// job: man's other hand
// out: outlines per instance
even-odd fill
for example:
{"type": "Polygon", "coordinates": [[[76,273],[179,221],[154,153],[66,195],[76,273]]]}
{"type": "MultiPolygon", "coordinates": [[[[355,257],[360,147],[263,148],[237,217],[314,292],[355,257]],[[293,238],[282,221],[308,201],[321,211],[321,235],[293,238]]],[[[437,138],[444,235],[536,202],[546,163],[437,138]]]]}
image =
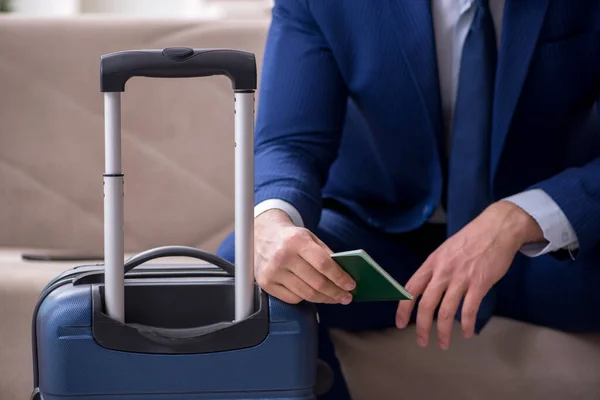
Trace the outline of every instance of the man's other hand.
{"type": "Polygon", "coordinates": [[[511,203],[503,201],[491,205],[474,220],[446,241],[432,253],[406,284],[406,288],[415,298],[410,301],[401,301],[397,310],[396,323],[399,329],[407,326],[417,298],[421,296],[417,314],[416,325],[417,343],[425,348],[428,344],[435,311],[439,305],[437,320],[438,344],[441,349],[449,348],[454,319],[461,301],[464,297],[461,322],[464,335],[467,339],[473,335],[477,313],[484,296],[507,272],[517,252],[526,243],[544,241],[543,233],[535,220],[519,207],[511,203]]]}
{"type": "Polygon", "coordinates": [[[343,304],[348,305],[352,299],[350,292],[355,287],[355,283],[352,279],[331,257],[332,251],[309,230],[295,226],[286,213],[274,208],[258,216],[255,220],[255,275],[258,285],[271,295],[285,302],[294,304],[304,300],[315,303],[343,304]]]}

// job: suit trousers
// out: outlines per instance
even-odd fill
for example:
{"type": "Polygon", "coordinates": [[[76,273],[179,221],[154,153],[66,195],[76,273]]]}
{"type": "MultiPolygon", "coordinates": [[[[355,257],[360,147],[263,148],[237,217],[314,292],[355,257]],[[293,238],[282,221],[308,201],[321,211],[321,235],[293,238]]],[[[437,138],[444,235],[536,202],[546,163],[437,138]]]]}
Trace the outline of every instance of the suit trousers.
{"type": "MultiPolygon", "coordinates": [[[[600,318],[588,310],[600,310],[600,291],[591,291],[586,281],[591,279],[600,283],[600,257],[594,254],[571,261],[559,260],[549,255],[530,259],[518,253],[508,273],[497,285],[497,301],[494,314],[562,330],[581,332],[600,331],[600,318]],[[566,288],[560,286],[561,276],[577,275],[580,285],[566,288]],[[546,273],[540,274],[540,268],[546,273]]],[[[401,284],[405,284],[426,259],[446,238],[446,226],[439,224],[427,224],[412,232],[401,234],[386,234],[366,225],[336,203],[326,202],[316,234],[335,252],[362,248],[391,275],[401,284]]],[[[328,394],[318,399],[322,400],[338,400],[351,399],[329,335],[330,329],[340,329],[356,332],[384,329],[394,327],[397,302],[357,302],[346,306],[318,304],[319,321],[319,356],[332,367],[334,374],[334,385],[328,394]]],[[[222,257],[234,262],[233,233],[224,240],[217,253],[222,257]]],[[[412,324],[415,320],[418,304],[412,314],[412,324]]]]}

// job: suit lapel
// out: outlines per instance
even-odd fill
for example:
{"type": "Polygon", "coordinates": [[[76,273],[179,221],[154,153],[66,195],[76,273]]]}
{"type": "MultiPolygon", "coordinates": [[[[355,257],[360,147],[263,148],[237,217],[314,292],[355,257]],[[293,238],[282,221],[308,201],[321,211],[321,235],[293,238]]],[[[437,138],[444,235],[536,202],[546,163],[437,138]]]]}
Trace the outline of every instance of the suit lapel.
{"type": "Polygon", "coordinates": [[[445,144],[443,132],[443,125],[435,44],[435,39],[431,11],[430,1],[417,0],[417,1],[396,0],[390,2],[394,19],[394,31],[397,36],[397,45],[400,49],[403,57],[410,70],[412,78],[419,92],[421,101],[427,113],[431,132],[437,136],[438,150],[442,157],[445,153],[442,148],[445,144]]]}
{"type": "Polygon", "coordinates": [[[494,116],[491,151],[491,173],[493,178],[495,174],[502,150],[526,77],[548,6],[550,0],[507,0],[505,5],[503,26],[499,52],[499,62],[495,89],[494,116]]]}

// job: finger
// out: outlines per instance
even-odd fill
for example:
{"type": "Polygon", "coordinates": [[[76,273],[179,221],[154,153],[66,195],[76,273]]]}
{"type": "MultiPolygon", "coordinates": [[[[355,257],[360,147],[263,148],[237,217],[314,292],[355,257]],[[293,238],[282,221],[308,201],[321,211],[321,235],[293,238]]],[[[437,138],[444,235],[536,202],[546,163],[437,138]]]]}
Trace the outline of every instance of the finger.
{"type": "Polygon", "coordinates": [[[295,295],[311,303],[337,303],[337,301],[317,291],[293,273],[289,271],[286,271],[281,274],[280,283],[283,285],[295,295]]]}
{"type": "Polygon", "coordinates": [[[302,258],[298,257],[297,262],[290,263],[290,271],[294,273],[297,277],[308,285],[311,289],[320,294],[325,296],[329,300],[346,305],[352,301],[352,295],[348,292],[341,289],[330,280],[323,274],[318,271],[311,265],[302,258]]]}
{"type": "Polygon", "coordinates": [[[439,309],[437,319],[438,339],[438,343],[441,349],[445,350],[449,348],[451,339],[452,328],[453,328],[455,318],[460,302],[466,291],[467,285],[465,281],[456,281],[451,282],[443,297],[441,305],[439,309]]]}
{"type": "Polygon", "coordinates": [[[443,295],[448,286],[448,281],[437,278],[433,278],[425,290],[419,304],[416,321],[416,326],[417,342],[419,346],[424,347],[428,346],[431,329],[433,324],[433,319],[435,311],[440,302],[443,295]]]}
{"type": "Polygon", "coordinates": [[[396,324],[399,329],[405,328],[410,320],[411,314],[418,298],[424,291],[431,279],[432,274],[430,269],[424,264],[411,278],[405,285],[405,289],[413,296],[413,300],[403,300],[399,302],[399,304],[396,315],[396,324]]]}
{"type": "Polygon", "coordinates": [[[299,251],[299,255],[319,272],[327,278],[341,289],[347,291],[353,290],[356,286],[354,281],[349,274],[344,271],[331,257],[329,252],[325,250],[315,242],[314,241],[299,251]]]}
{"type": "Polygon", "coordinates": [[[303,300],[301,297],[296,295],[284,286],[280,284],[276,283],[268,286],[263,289],[272,296],[285,302],[291,304],[297,304],[303,300]]]}
{"type": "Polygon", "coordinates": [[[474,333],[475,325],[478,311],[484,296],[485,296],[486,292],[483,288],[476,286],[471,286],[467,291],[463,305],[462,311],[461,322],[463,333],[465,338],[471,338],[474,333]]]}

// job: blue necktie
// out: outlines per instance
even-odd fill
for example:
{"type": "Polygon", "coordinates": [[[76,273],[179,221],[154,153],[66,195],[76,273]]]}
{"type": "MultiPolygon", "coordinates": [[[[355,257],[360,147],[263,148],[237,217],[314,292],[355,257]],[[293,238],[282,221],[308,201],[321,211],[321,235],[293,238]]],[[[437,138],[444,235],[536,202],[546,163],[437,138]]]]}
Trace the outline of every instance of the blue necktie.
{"type": "MultiPolygon", "coordinates": [[[[448,234],[452,235],[461,229],[475,218],[491,203],[489,159],[494,85],[497,60],[497,49],[494,26],[489,7],[489,0],[477,0],[475,14],[464,44],[462,54],[452,136],[452,144],[448,166],[449,172],[447,191],[447,224],[448,234]]],[[[493,314],[496,302],[496,289],[492,288],[481,302],[477,315],[474,332],[479,333],[493,314]]],[[[460,321],[462,312],[462,301],[455,317],[460,321]]]]}
{"type": "Polygon", "coordinates": [[[489,8],[489,0],[477,0],[472,24],[464,42],[461,60],[449,162],[447,195],[448,235],[454,234],[478,215],[491,203],[489,175],[489,147],[491,132],[492,110],[495,75],[497,60],[497,49],[494,25],[489,8]]]}

